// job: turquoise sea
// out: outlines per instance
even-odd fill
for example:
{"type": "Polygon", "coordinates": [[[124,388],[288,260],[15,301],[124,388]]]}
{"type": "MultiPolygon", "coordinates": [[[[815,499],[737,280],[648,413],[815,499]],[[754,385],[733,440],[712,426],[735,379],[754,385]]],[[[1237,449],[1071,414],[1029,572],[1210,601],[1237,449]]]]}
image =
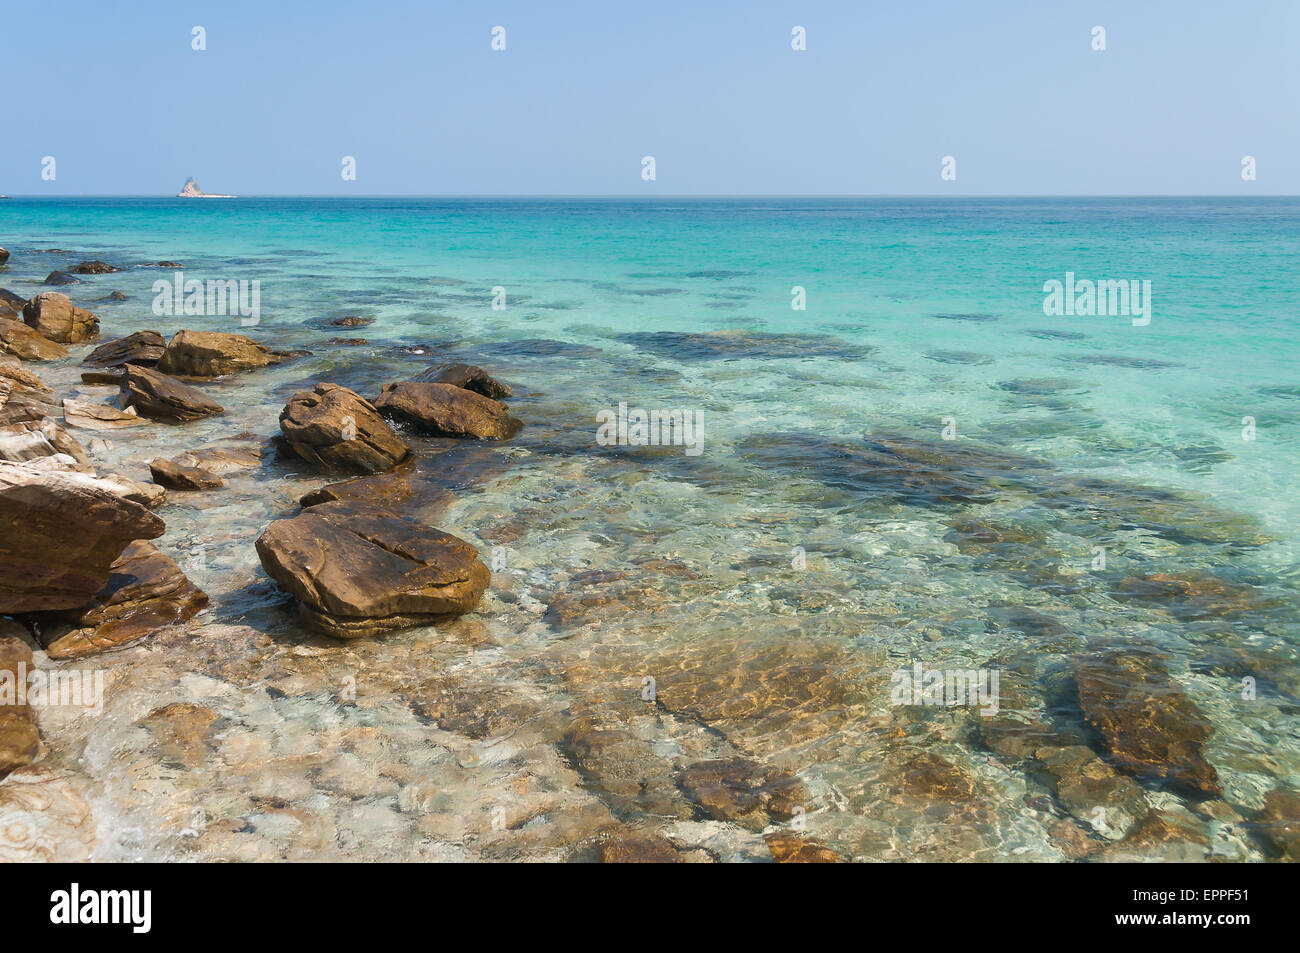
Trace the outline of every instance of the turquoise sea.
{"type": "MultiPolygon", "coordinates": [[[[95,816],[95,858],[591,859],[612,832],[669,845],[685,860],[766,860],[786,831],[854,860],[1266,859],[1278,855],[1261,814],[1268,791],[1300,789],[1300,493],[1300,198],[252,199],[229,200],[101,198],[0,200],[1,286],[29,298],[50,271],[97,258],[124,269],[61,289],[100,316],[105,340],[145,328],[226,330],[311,356],[209,386],[228,413],[196,424],[115,432],[96,461],[147,480],[147,459],[212,442],[271,437],[289,394],[326,379],[373,398],[381,386],[450,359],[477,364],[514,386],[523,433],[503,446],[421,440],[418,479],[441,491],[419,515],[478,546],[495,575],[480,610],[450,625],[346,644],[306,633],[259,566],[252,540],[327,477],[275,456],[214,494],[172,494],[163,545],[213,598],[202,624],[93,660],[110,672],[103,716],[43,720],[46,741],[95,816]],[[186,278],[260,281],[261,321],[252,328],[229,316],[156,317],[150,306],[160,260],[182,262],[186,278]],[[596,445],[597,415],[620,404],[701,412],[704,451],[596,445]],[[914,667],[1000,672],[1001,710],[893,704],[891,674],[914,667]],[[1043,283],[1079,279],[1151,282],[1150,317],[1045,315],[1043,283]],[[180,751],[155,714],[182,702],[216,714],[180,751]],[[1214,766],[1217,790],[1193,790],[1181,779],[1188,758],[1214,766]],[[323,328],[322,317],[373,317],[365,328],[323,328]],[[1171,720],[1146,712],[1150,699],[1170,698],[1171,720]],[[1139,765],[1112,732],[1141,739],[1139,765]],[[1117,694],[1088,697],[1097,678],[1117,694]],[[1095,707],[1113,705],[1117,729],[1095,707]]],[[[78,346],[69,361],[32,368],[64,395],[109,401],[112,392],[80,384],[78,346]]]]}

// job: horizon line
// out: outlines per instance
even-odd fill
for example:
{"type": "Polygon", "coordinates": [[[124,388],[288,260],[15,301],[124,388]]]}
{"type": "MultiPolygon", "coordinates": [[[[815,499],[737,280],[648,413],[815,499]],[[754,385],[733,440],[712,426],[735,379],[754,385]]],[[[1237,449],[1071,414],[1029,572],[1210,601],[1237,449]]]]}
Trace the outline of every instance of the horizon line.
{"type": "MultiPolygon", "coordinates": [[[[1143,192],[1093,193],[1034,193],[667,193],[648,195],[641,193],[368,193],[352,195],[333,193],[251,193],[236,195],[211,195],[207,197],[228,199],[299,198],[356,200],[361,199],[616,199],[883,199],[920,198],[928,199],[1027,198],[1298,198],[1300,193],[1147,193],[1143,192]]],[[[85,199],[118,198],[197,199],[204,197],[153,193],[106,193],[14,194],[0,193],[4,199],[85,199]]]]}

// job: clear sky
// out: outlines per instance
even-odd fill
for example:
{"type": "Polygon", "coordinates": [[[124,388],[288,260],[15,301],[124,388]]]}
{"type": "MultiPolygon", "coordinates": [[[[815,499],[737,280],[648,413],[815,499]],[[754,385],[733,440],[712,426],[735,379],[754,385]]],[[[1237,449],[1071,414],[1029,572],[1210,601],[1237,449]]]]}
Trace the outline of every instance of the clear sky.
{"type": "Polygon", "coordinates": [[[0,194],[173,194],[191,174],[205,190],[249,194],[1295,194],[1300,176],[1300,0],[987,0],[835,0],[831,2],[558,0],[524,2],[139,0],[121,3],[6,0],[0,24],[5,59],[0,194]],[[1242,156],[1255,156],[1258,180],[1242,181],[1242,156]],[[956,157],[956,181],[940,179],[943,156],[956,157]],[[794,26],[806,28],[806,52],[790,49],[794,26]],[[342,157],[356,157],[356,181],[342,180],[342,157]],[[506,27],[506,51],[491,50],[494,26],[506,27]],[[1106,51],[1092,50],[1092,28],[1106,28],[1106,51]],[[206,51],[191,49],[194,26],[206,28],[206,51]],[[641,178],[645,155],[656,157],[656,181],[641,178]],[[56,157],[56,179],[40,178],[44,156],[56,157]]]}

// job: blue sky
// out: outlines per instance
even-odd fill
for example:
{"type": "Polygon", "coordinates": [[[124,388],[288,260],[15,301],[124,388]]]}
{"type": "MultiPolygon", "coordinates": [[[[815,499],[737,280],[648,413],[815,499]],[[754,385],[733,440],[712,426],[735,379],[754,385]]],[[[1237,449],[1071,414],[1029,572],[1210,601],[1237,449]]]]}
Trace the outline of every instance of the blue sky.
{"type": "Polygon", "coordinates": [[[190,174],[207,190],[252,194],[1296,194],[1300,171],[1300,9],[1297,0],[1077,2],[1073,0],[746,2],[349,2],[14,2],[3,13],[6,148],[0,151],[0,194],[173,194],[190,174]],[[1239,172],[1243,155],[1256,157],[1258,180],[1244,183],[1239,172]],[[791,28],[806,27],[807,51],[791,50],[791,28]],[[1093,26],[1106,27],[1106,52],[1091,50],[1093,26]],[[946,154],[957,158],[955,182],[939,178],[946,154]],[[491,50],[491,29],[506,27],[506,51],[491,50]],[[345,154],[356,157],[356,181],[339,176],[345,154]],[[54,155],[58,178],[43,182],[40,162],[54,155]],[[207,50],[191,50],[191,30],[206,28],[207,50]],[[645,154],[656,157],[656,181],[640,177],[645,154]]]}

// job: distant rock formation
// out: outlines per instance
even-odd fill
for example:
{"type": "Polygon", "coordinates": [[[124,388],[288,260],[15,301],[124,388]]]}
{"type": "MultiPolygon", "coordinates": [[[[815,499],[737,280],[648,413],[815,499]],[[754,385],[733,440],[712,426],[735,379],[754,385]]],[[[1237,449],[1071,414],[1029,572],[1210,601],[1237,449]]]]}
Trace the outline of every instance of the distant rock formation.
{"type": "Polygon", "coordinates": [[[202,198],[233,198],[233,195],[228,195],[203,192],[196,182],[192,177],[188,177],[181,191],[177,193],[177,197],[202,198]]]}

